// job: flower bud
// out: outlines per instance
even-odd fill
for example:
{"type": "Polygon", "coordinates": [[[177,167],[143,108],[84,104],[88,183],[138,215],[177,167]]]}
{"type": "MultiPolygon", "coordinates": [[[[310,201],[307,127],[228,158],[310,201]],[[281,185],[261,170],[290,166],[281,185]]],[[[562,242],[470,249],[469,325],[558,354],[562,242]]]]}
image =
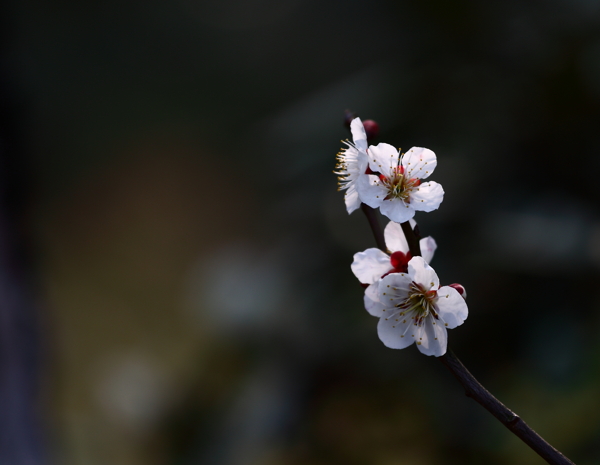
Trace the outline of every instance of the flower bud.
{"type": "Polygon", "coordinates": [[[451,287],[457,290],[462,297],[466,300],[467,295],[466,290],[461,284],[455,283],[454,284],[450,284],[449,287],[451,287]]]}
{"type": "Polygon", "coordinates": [[[396,251],[391,254],[390,258],[390,262],[394,269],[394,272],[407,272],[408,263],[413,256],[408,252],[404,253],[400,251],[396,251]]]}
{"type": "Polygon", "coordinates": [[[372,120],[366,120],[362,122],[367,136],[367,141],[370,142],[374,139],[379,135],[379,124],[372,120]]]}

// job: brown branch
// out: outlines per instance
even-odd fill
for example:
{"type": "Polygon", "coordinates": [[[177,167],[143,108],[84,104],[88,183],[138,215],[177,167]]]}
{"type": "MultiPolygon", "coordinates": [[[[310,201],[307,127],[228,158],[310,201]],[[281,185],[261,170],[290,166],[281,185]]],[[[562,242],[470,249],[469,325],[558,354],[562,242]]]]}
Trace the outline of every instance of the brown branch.
{"type": "Polygon", "coordinates": [[[378,219],[377,213],[374,209],[363,203],[362,202],[361,208],[367,218],[375,238],[376,243],[378,248],[382,250],[383,252],[387,252],[387,248],[385,243],[384,234],[378,219]]]}
{"type": "Polygon", "coordinates": [[[472,398],[486,409],[512,432],[524,442],[547,462],[552,465],[573,465],[575,464],[546,441],[530,427],[517,415],[504,405],[480,384],[450,349],[447,353],[439,358],[442,363],[446,366],[463,387],[467,396],[472,398]]]}
{"type": "Polygon", "coordinates": [[[408,221],[400,224],[408,244],[410,253],[413,257],[422,255],[420,247],[420,242],[415,233],[409,222],[408,221]]]}

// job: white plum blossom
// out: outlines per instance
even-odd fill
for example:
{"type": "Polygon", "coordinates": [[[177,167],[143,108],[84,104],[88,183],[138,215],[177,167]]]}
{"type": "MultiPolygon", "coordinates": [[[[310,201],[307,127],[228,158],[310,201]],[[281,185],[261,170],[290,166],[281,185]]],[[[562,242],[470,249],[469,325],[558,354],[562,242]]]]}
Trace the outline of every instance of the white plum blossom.
{"type": "Polygon", "coordinates": [[[360,207],[361,203],[356,187],[357,178],[366,171],[368,166],[367,143],[366,133],[360,118],[354,118],[350,126],[354,142],[344,141],[342,142],[348,146],[337,153],[337,164],[334,173],[338,175],[338,190],[346,190],[345,197],[345,202],[348,213],[351,213],[360,207]]]}
{"type": "MultiPolygon", "coordinates": [[[[379,312],[381,305],[378,298],[378,287],[381,278],[390,273],[399,272],[407,272],[407,264],[412,257],[409,251],[409,247],[401,227],[398,223],[389,222],[384,231],[385,242],[388,254],[377,248],[370,248],[362,252],[356,253],[351,268],[355,275],[363,285],[368,285],[365,291],[364,299],[365,307],[372,314],[379,312]]],[[[420,246],[423,258],[429,264],[437,247],[435,240],[431,237],[427,237],[420,240],[420,246]]],[[[410,224],[413,229],[416,224],[415,220],[410,220],[410,224]]]]}
{"type": "Polygon", "coordinates": [[[438,276],[422,257],[415,257],[410,260],[407,273],[391,273],[380,280],[378,291],[378,311],[370,311],[374,315],[380,317],[378,325],[378,336],[387,347],[401,349],[416,343],[419,351],[426,355],[442,356],[447,350],[447,330],[461,325],[468,316],[468,310],[465,300],[455,288],[448,286],[440,287],[438,276]]]}
{"type": "Polygon", "coordinates": [[[438,163],[434,152],[426,148],[414,147],[402,155],[392,145],[381,143],[376,146],[369,147],[369,166],[371,171],[380,175],[361,172],[356,184],[360,200],[372,208],[380,208],[382,214],[394,221],[400,223],[405,222],[414,217],[415,211],[430,212],[438,208],[443,199],[444,192],[441,185],[432,181],[423,183],[420,181],[430,176],[438,163]]]}

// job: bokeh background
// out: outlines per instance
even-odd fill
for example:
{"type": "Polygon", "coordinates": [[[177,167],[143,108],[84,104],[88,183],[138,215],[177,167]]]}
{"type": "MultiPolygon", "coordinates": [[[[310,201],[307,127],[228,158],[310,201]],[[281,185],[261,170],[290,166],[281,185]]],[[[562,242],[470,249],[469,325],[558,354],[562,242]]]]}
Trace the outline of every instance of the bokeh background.
{"type": "Polygon", "coordinates": [[[433,264],[444,283],[460,282],[468,289],[470,316],[465,325],[450,332],[450,345],[481,382],[562,452],[580,465],[600,463],[600,3],[589,0],[509,1],[376,0],[361,2],[300,0],[46,1],[6,1],[0,13],[0,194],[0,463],[8,465],[363,465],[541,464],[545,463],[465,394],[440,362],[411,348],[399,352],[385,348],[376,336],[376,321],[362,308],[362,290],[349,269],[353,254],[375,244],[361,211],[348,217],[333,174],[334,156],[349,135],[342,123],[345,108],[381,123],[381,140],[406,149],[414,145],[434,149],[440,162],[433,178],[444,186],[447,196],[438,212],[416,215],[423,235],[433,235],[439,246],[433,264]]]}

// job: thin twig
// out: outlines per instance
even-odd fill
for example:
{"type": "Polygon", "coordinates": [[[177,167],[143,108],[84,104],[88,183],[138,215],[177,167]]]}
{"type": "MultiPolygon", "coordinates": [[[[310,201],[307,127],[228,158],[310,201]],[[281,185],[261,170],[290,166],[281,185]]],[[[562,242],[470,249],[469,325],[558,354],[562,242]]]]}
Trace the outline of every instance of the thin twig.
{"type": "Polygon", "coordinates": [[[409,222],[408,221],[400,224],[408,244],[410,253],[413,257],[417,256],[421,256],[420,242],[415,233],[409,222]]]}
{"type": "Polygon", "coordinates": [[[378,248],[384,252],[388,251],[385,243],[384,234],[379,222],[377,214],[375,210],[362,202],[361,208],[367,218],[375,238],[376,242],[378,248]]]}
{"type": "Polygon", "coordinates": [[[512,432],[524,442],[547,462],[552,465],[574,465],[574,463],[567,458],[560,452],[547,442],[517,415],[504,405],[480,384],[450,349],[447,353],[439,358],[442,363],[447,367],[463,387],[467,396],[472,398],[486,409],[512,432]]]}

